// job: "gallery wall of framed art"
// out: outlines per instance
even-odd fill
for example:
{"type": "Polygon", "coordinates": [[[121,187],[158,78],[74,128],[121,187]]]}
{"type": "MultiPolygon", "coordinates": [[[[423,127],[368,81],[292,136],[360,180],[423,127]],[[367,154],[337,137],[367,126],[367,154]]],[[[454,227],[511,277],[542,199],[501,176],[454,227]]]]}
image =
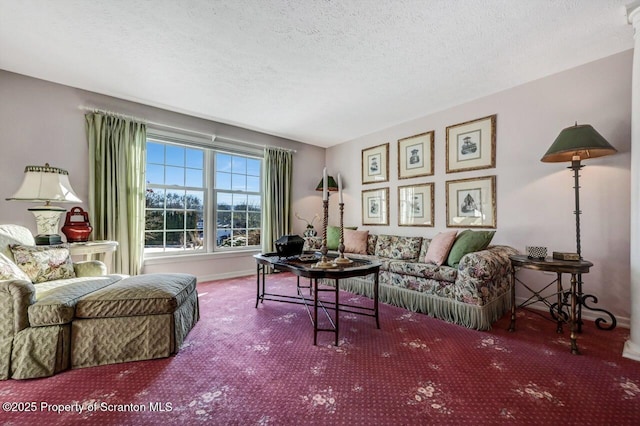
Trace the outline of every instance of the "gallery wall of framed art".
{"type": "Polygon", "coordinates": [[[445,184],[439,193],[444,194],[446,217],[445,224],[447,228],[495,228],[497,224],[496,176],[471,176],[454,180],[435,179],[440,172],[436,168],[435,155],[438,151],[436,144],[444,148],[444,170],[446,174],[456,173],[467,174],[474,171],[496,168],[496,135],[497,113],[447,126],[440,135],[441,140],[437,141],[435,129],[398,139],[392,153],[398,156],[392,164],[389,157],[391,142],[362,149],[361,171],[363,185],[389,182],[390,164],[396,166],[397,184],[377,189],[362,190],[362,225],[388,225],[395,212],[390,214],[389,205],[397,205],[396,225],[400,227],[436,227],[436,208],[443,208],[435,205],[437,186],[445,184]]]}

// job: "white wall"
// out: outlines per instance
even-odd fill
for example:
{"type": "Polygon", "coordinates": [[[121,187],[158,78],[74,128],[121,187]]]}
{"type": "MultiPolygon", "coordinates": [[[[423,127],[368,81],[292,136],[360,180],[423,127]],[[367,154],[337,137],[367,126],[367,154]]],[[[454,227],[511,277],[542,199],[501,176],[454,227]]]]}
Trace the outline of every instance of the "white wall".
{"type": "MultiPolygon", "coordinates": [[[[497,175],[497,231],[492,243],[510,245],[523,252],[527,245],[546,245],[550,251],[576,251],[573,176],[566,163],[541,163],[540,159],[563,128],[579,123],[592,125],[620,152],[616,155],[584,161],[581,176],[581,229],[583,257],[596,265],[583,278],[585,292],[595,294],[599,299],[597,306],[613,311],[621,325],[629,323],[630,271],[629,255],[630,245],[630,136],[632,51],[627,51],[598,61],[433,114],[394,126],[328,149],[327,162],[332,173],[340,171],[346,183],[345,196],[345,225],[355,225],[379,234],[422,235],[431,237],[446,228],[445,181],[488,175],[497,175]],[[445,174],[445,130],[447,126],[486,116],[497,113],[497,148],[496,169],[445,174]],[[435,182],[435,228],[397,227],[397,186],[421,182],[435,182]],[[397,139],[435,130],[435,176],[397,181],[397,139]],[[390,187],[390,226],[361,227],[360,190],[390,187]],[[390,180],[386,183],[361,185],[361,149],[390,142],[390,180]]],[[[555,278],[535,271],[522,271],[520,277],[537,288],[555,278]]],[[[338,224],[337,201],[332,199],[330,223],[338,224]]],[[[526,293],[518,286],[516,293],[520,299],[526,293]]],[[[584,317],[590,318],[589,311],[585,310],[584,317]]]]}
{"type": "MultiPolygon", "coordinates": [[[[597,306],[614,311],[622,325],[629,322],[629,230],[631,75],[632,51],[627,51],[583,66],[434,114],[403,123],[328,149],[326,155],[327,170],[335,177],[341,171],[345,185],[345,225],[361,225],[360,190],[390,186],[390,227],[367,227],[376,233],[432,236],[446,228],[445,207],[445,182],[449,180],[497,174],[497,231],[493,243],[510,245],[522,251],[526,245],[544,245],[555,251],[575,251],[575,226],[572,176],[565,164],[541,163],[540,159],[561,130],[575,122],[591,124],[620,152],[616,155],[586,161],[581,174],[582,246],[584,257],[596,264],[590,273],[584,276],[585,290],[600,297],[597,306]],[[401,185],[422,182],[435,182],[435,228],[397,227],[397,139],[424,132],[435,129],[435,176],[403,180],[401,185]],[[497,165],[495,169],[446,174],[444,156],[446,126],[485,116],[497,113],[497,165]],[[390,183],[361,185],[360,167],[361,149],[390,142],[390,183]]],[[[77,108],[81,105],[94,106],[180,127],[238,139],[296,149],[294,165],[294,209],[307,219],[322,211],[319,194],[313,190],[320,179],[325,160],[324,149],[247,130],[39,80],[0,70],[0,176],[3,188],[0,192],[0,223],[18,223],[36,231],[33,216],[25,210],[33,204],[6,200],[20,185],[25,165],[48,163],[69,170],[72,185],[82,200],[88,200],[88,152],[84,127],[84,112],[77,108]]],[[[192,272],[203,280],[256,271],[251,254],[232,255],[222,254],[148,262],[144,272],[192,272]]],[[[522,271],[522,278],[539,284],[554,278],[530,271],[522,271]]],[[[330,197],[330,223],[338,224],[337,196],[330,197]]],[[[294,218],[294,232],[302,234],[305,223],[294,218]]],[[[521,298],[525,293],[519,288],[516,294],[521,298]]]]}
{"type": "MultiPolygon", "coordinates": [[[[85,131],[84,111],[78,108],[82,105],[95,107],[143,118],[152,121],[187,129],[255,143],[295,149],[293,175],[293,207],[304,217],[313,217],[314,204],[321,205],[319,194],[314,189],[321,177],[325,156],[325,149],[236,127],[197,118],[24,76],[0,70],[0,178],[2,183],[0,193],[0,223],[13,223],[23,225],[36,232],[34,217],[27,210],[33,203],[4,200],[13,194],[22,182],[24,167],[28,165],[42,165],[46,162],[69,171],[71,184],[78,195],[84,202],[79,204],[86,210],[88,198],[88,149],[85,131]]],[[[145,263],[144,272],[190,272],[202,279],[222,278],[235,275],[255,273],[255,262],[251,256],[254,252],[230,254],[201,255],[188,258],[154,259],[145,263]]],[[[305,224],[294,218],[294,232],[302,234],[305,224]]]]}

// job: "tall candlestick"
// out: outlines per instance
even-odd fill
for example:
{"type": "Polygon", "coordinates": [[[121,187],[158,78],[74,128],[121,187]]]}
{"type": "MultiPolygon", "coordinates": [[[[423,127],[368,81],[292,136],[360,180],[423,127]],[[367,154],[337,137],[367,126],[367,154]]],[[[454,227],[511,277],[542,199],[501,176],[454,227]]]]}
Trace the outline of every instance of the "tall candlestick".
{"type": "Polygon", "coordinates": [[[323,201],[327,201],[328,199],[328,188],[327,175],[326,166],[323,170],[323,201]]]}
{"type": "Polygon", "coordinates": [[[328,214],[328,200],[323,200],[323,219],[322,242],[322,246],[320,250],[322,256],[321,257],[320,261],[315,264],[315,268],[322,268],[326,269],[335,267],[335,263],[333,261],[329,261],[329,259],[327,256],[328,251],[327,244],[327,236],[328,214]]]}
{"type": "Polygon", "coordinates": [[[342,174],[338,173],[338,183],[339,199],[339,203],[343,203],[342,184],[341,175],[342,174]]]}
{"type": "Polygon", "coordinates": [[[344,267],[345,266],[352,263],[353,261],[349,259],[344,256],[345,247],[344,242],[344,230],[343,221],[344,203],[339,203],[340,217],[340,237],[338,249],[340,255],[335,260],[336,265],[344,267]]]}

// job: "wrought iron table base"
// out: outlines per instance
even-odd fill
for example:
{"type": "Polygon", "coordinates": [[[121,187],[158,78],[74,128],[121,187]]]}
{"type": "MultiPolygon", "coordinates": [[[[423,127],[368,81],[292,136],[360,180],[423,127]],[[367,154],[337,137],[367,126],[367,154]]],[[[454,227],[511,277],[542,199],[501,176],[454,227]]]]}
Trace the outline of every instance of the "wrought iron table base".
{"type": "MultiPolygon", "coordinates": [[[[582,309],[584,308],[596,312],[600,312],[607,315],[609,317],[610,321],[603,317],[595,318],[595,324],[598,329],[606,331],[612,331],[617,325],[617,321],[614,315],[606,309],[589,306],[587,300],[591,299],[593,303],[598,303],[598,298],[594,295],[582,293],[582,283],[581,274],[577,274],[577,331],[581,334],[583,325],[582,316],[582,309]]],[[[568,306],[567,302],[570,296],[570,292],[564,292],[563,295],[561,306],[568,306]]],[[[550,307],[551,315],[556,318],[554,313],[562,309],[550,307]]]]}
{"type": "Polygon", "coordinates": [[[521,303],[518,307],[525,308],[538,302],[544,303],[549,309],[551,316],[557,323],[556,333],[563,333],[563,323],[570,323],[570,303],[566,303],[571,294],[570,292],[564,292],[561,278],[561,274],[557,274],[556,278],[538,291],[534,290],[521,280],[514,276],[514,280],[521,284],[524,287],[532,294],[528,299],[521,303]],[[541,294],[544,292],[555,283],[557,284],[556,291],[546,295],[541,294]],[[557,298],[557,302],[551,303],[548,299],[555,295],[557,298]]]}
{"type": "Polygon", "coordinates": [[[571,351],[574,355],[579,353],[577,345],[577,334],[582,331],[582,308],[606,313],[611,318],[611,323],[608,327],[601,324],[609,322],[603,318],[598,318],[595,322],[598,329],[605,330],[612,330],[616,325],[616,319],[611,313],[603,309],[594,308],[586,303],[590,300],[597,304],[597,298],[592,295],[585,295],[582,291],[582,273],[588,273],[592,263],[582,259],[578,261],[567,261],[548,258],[544,259],[532,259],[522,255],[509,255],[512,266],[511,301],[511,319],[509,331],[515,331],[515,313],[516,309],[515,296],[515,284],[519,281],[532,295],[524,302],[519,307],[525,307],[537,302],[543,302],[549,309],[551,316],[557,323],[557,332],[561,334],[564,322],[570,324],[571,332],[571,351]],[[517,268],[521,268],[556,273],[556,279],[537,292],[515,276],[517,268]],[[565,290],[562,285],[562,273],[568,273],[571,277],[571,289],[565,290]],[[556,292],[546,295],[542,294],[554,283],[557,283],[556,292]],[[557,296],[554,304],[549,301],[553,296],[557,296]]]}

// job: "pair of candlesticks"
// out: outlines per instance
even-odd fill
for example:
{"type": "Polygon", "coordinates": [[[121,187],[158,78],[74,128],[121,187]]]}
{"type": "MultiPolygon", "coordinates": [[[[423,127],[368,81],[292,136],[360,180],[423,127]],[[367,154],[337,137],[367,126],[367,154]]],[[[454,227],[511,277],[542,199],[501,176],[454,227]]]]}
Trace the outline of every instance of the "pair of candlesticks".
{"type": "MultiPolygon", "coordinates": [[[[328,251],[327,244],[328,207],[328,199],[323,199],[323,218],[322,241],[322,245],[320,251],[322,256],[319,262],[314,265],[317,268],[327,269],[346,266],[352,263],[352,261],[344,256],[345,245],[344,244],[344,233],[343,220],[344,204],[341,199],[339,204],[340,216],[340,238],[338,248],[339,256],[331,261],[327,256],[328,251]]],[[[339,177],[339,184],[340,182],[340,175],[339,177]]]]}

